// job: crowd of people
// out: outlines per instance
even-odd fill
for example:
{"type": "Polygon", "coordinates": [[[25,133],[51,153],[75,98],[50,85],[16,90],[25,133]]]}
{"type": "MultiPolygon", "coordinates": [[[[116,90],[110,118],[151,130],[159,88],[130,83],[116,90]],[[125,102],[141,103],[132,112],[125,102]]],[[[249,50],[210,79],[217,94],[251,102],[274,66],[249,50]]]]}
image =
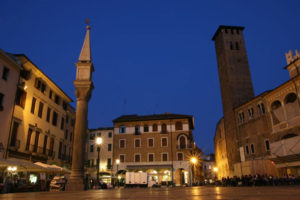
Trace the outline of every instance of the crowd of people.
{"type": "Polygon", "coordinates": [[[263,175],[258,174],[254,175],[244,175],[240,177],[235,176],[231,178],[227,177],[228,178],[223,177],[221,180],[216,182],[216,185],[225,186],[270,186],[289,185],[299,185],[300,183],[300,177],[296,177],[293,175],[285,175],[281,177],[274,176],[268,175],[263,175]]]}

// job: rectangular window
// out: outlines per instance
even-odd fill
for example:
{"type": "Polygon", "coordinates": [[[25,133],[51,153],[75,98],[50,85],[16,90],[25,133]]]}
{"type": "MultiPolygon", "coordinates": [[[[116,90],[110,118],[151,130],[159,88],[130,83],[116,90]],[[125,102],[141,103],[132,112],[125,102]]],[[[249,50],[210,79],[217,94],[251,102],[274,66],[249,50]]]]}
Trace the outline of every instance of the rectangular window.
{"type": "Polygon", "coordinates": [[[25,150],[29,151],[31,140],[31,138],[33,130],[30,128],[29,127],[28,132],[26,144],[25,150]]]}
{"type": "Polygon", "coordinates": [[[74,133],[70,132],[70,141],[72,141],[73,134],[74,133]]]}
{"type": "Polygon", "coordinates": [[[57,125],[58,115],[54,110],[53,112],[52,125],[56,126],[57,125]]]}
{"type": "Polygon", "coordinates": [[[168,140],[167,139],[169,138],[161,138],[161,146],[163,147],[167,147],[168,145],[168,140]]]}
{"type": "Polygon", "coordinates": [[[47,115],[46,120],[48,122],[50,122],[51,110],[52,109],[48,107],[47,111],[47,115]]]}
{"type": "Polygon", "coordinates": [[[41,85],[41,92],[44,93],[46,89],[46,85],[47,84],[43,83],[41,85]]]}
{"type": "Polygon", "coordinates": [[[137,148],[141,147],[141,140],[139,139],[135,139],[135,148],[137,148]]]}
{"type": "Polygon", "coordinates": [[[27,93],[23,90],[19,88],[17,89],[16,98],[16,105],[17,105],[23,108],[24,110],[25,106],[26,98],[27,93]]]}
{"type": "Polygon", "coordinates": [[[244,123],[244,118],[245,120],[244,113],[245,112],[240,112],[239,115],[239,121],[240,123],[244,123]]]}
{"type": "Polygon", "coordinates": [[[9,69],[6,67],[3,68],[2,78],[3,80],[7,80],[8,78],[9,73],[9,69]]]}
{"type": "Polygon", "coordinates": [[[51,138],[50,141],[50,149],[49,147],[50,150],[48,154],[49,156],[53,156],[54,154],[53,155],[54,143],[54,138],[51,138]]]}
{"type": "Polygon", "coordinates": [[[149,132],[149,126],[148,125],[144,125],[144,132],[149,132]]]}
{"type": "Polygon", "coordinates": [[[38,117],[42,118],[43,108],[44,105],[41,101],[39,104],[38,117]]]}
{"type": "Polygon", "coordinates": [[[183,153],[177,153],[177,160],[179,161],[183,161],[183,153]]]}
{"type": "Polygon", "coordinates": [[[46,154],[47,143],[48,137],[49,136],[45,135],[44,138],[43,152],[43,154],[46,154]]]}
{"type": "Polygon", "coordinates": [[[33,115],[34,113],[36,101],[36,99],[34,96],[32,99],[31,112],[33,115]]]}
{"type": "Polygon", "coordinates": [[[254,110],[255,109],[252,108],[248,109],[248,115],[249,119],[255,118],[254,117],[254,110]]]}
{"type": "Polygon", "coordinates": [[[249,155],[249,146],[247,144],[245,147],[246,154],[249,155]]]}
{"type": "Polygon", "coordinates": [[[135,162],[140,162],[140,154],[135,154],[134,159],[135,162]]]}
{"type": "Polygon", "coordinates": [[[125,161],[125,155],[119,155],[120,163],[124,163],[125,161]]]}
{"type": "Polygon", "coordinates": [[[0,93],[0,111],[4,109],[3,108],[4,94],[2,93],[0,93]]]}
{"type": "Polygon", "coordinates": [[[61,123],[61,127],[60,127],[62,131],[64,128],[64,118],[62,116],[61,123]]]}
{"type": "Polygon", "coordinates": [[[266,150],[269,151],[270,149],[270,145],[269,140],[265,140],[265,142],[266,150]]]}
{"type": "Polygon", "coordinates": [[[68,129],[66,129],[65,132],[65,140],[69,139],[68,138],[68,129]]]}
{"type": "Polygon", "coordinates": [[[148,147],[154,147],[154,139],[152,138],[148,138],[148,147]]]}
{"type": "Polygon", "coordinates": [[[135,126],[135,135],[139,135],[140,133],[140,126],[135,126]]]}
{"type": "Polygon", "coordinates": [[[108,151],[110,152],[112,149],[112,144],[108,144],[108,151]]]}
{"type": "Polygon", "coordinates": [[[123,125],[119,127],[119,133],[126,133],[126,127],[123,125]]]}
{"type": "Polygon", "coordinates": [[[14,121],[12,131],[11,137],[11,141],[10,146],[15,147],[17,146],[17,138],[19,123],[14,121]]]}
{"type": "Polygon", "coordinates": [[[64,110],[67,110],[67,103],[64,101],[63,100],[62,106],[64,110]]]}
{"type": "Polygon", "coordinates": [[[154,154],[152,153],[150,154],[148,154],[148,162],[154,162],[154,154]]]}
{"type": "Polygon", "coordinates": [[[168,154],[166,153],[162,153],[162,161],[168,161],[168,154]]]}
{"type": "Polygon", "coordinates": [[[70,123],[69,122],[69,117],[70,116],[66,115],[66,124],[70,123]]]}
{"type": "Polygon", "coordinates": [[[121,148],[125,148],[126,143],[125,145],[125,139],[120,139],[119,142],[119,147],[121,148]]]}
{"type": "Polygon", "coordinates": [[[35,138],[34,147],[33,152],[37,152],[39,139],[40,132],[36,131],[35,138]]]}
{"type": "Polygon", "coordinates": [[[94,140],[95,138],[95,134],[90,134],[89,138],[90,140],[94,140]]]}
{"type": "Polygon", "coordinates": [[[254,154],[255,153],[254,144],[252,144],[250,145],[251,149],[251,153],[254,154]]]}
{"type": "Polygon", "coordinates": [[[110,169],[111,169],[112,165],[111,166],[112,162],[111,164],[111,158],[108,158],[107,161],[107,168],[110,169]]]}
{"type": "Polygon", "coordinates": [[[60,97],[59,96],[55,94],[55,103],[59,105],[60,101],[60,97]]]}
{"type": "Polygon", "coordinates": [[[49,92],[49,98],[52,99],[53,91],[51,89],[49,92]]]}
{"type": "Polygon", "coordinates": [[[39,90],[40,90],[42,82],[41,84],[41,82],[40,78],[36,78],[35,81],[35,87],[39,90]]]}
{"type": "Polygon", "coordinates": [[[112,132],[109,132],[108,135],[109,138],[112,138],[112,132]]]}
{"type": "Polygon", "coordinates": [[[94,152],[94,145],[90,145],[90,152],[94,152]]]}

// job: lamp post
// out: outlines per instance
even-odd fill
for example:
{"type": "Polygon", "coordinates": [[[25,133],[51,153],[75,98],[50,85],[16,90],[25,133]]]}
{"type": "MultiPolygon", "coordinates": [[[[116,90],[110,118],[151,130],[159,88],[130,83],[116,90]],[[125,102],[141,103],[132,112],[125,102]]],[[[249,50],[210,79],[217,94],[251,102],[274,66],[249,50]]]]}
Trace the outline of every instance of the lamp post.
{"type": "MultiPolygon", "coordinates": [[[[117,176],[118,172],[118,169],[120,161],[119,159],[116,159],[116,163],[117,167],[116,174],[115,176],[117,176]]],[[[119,178],[117,182],[118,188],[119,186],[119,178]]]]}
{"type": "Polygon", "coordinates": [[[215,180],[217,177],[218,168],[216,167],[214,167],[213,170],[215,174],[215,180]]]}
{"type": "Polygon", "coordinates": [[[190,186],[192,186],[192,182],[194,182],[193,179],[194,179],[193,170],[194,172],[194,167],[197,162],[197,158],[196,157],[192,157],[190,161],[191,163],[191,177],[190,186]]]}
{"type": "Polygon", "coordinates": [[[99,184],[99,177],[100,163],[100,147],[102,143],[102,139],[101,137],[97,137],[96,140],[97,147],[97,151],[98,155],[97,156],[97,167],[96,165],[97,169],[97,184],[99,184]]]}

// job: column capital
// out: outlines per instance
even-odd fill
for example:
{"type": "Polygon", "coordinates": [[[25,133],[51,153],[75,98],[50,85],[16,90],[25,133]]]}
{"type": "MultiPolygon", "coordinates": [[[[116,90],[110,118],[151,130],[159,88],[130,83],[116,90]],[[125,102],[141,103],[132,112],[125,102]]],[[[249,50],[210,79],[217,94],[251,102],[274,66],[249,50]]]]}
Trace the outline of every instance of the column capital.
{"type": "Polygon", "coordinates": [[[90,97],[91,97],[91,93],[94,88],[93,82],[91,81],[74,81],[73,84],[74,82],[75,90],[75,94],[77,98],[77,101],[83,100],[85,101],[89,101],[90,97]]]}

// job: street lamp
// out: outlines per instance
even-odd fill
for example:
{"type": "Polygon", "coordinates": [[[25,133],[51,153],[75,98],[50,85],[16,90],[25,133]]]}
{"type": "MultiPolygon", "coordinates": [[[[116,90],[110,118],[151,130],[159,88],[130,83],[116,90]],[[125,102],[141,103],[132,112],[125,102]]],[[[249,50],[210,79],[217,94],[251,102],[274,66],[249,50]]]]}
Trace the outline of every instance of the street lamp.
{"type": "MultiPolygon", "coordinates": [[[[116,159],[117,170],[116,171],[116,176],[118,173],[118,169],[120,161],[119,159],[116,159]]],[[[119,178],[117,182],[118,188],[119,186],[119,178]]]]}
{"type": "Polygon", "coordinates": [[[214,167],[213,170],[215,174],[214,175],[216,176],[214,176],[216,180],[217,176],[218,168],[216,167],[214,167]]]}
{"type": "Polygon", "coordinates": [[[191,179],[190,184],[192,187],[192,182],[194,182],[193,178],[194,179],[193,173],[195,164],[197,163],[197,158],[195,157],[193,157],[190,159],[191,165],[192,163],[191,168],[191,179]]]}
{"type": "Polygon", "coordinates": [[[100,162],[100,147],[102,143],[102,139],[101,137],[97,137],[96,139],[97,149],[98,154],[97,159],[97,184],[99,184],[99,176],[100,162]]]}

